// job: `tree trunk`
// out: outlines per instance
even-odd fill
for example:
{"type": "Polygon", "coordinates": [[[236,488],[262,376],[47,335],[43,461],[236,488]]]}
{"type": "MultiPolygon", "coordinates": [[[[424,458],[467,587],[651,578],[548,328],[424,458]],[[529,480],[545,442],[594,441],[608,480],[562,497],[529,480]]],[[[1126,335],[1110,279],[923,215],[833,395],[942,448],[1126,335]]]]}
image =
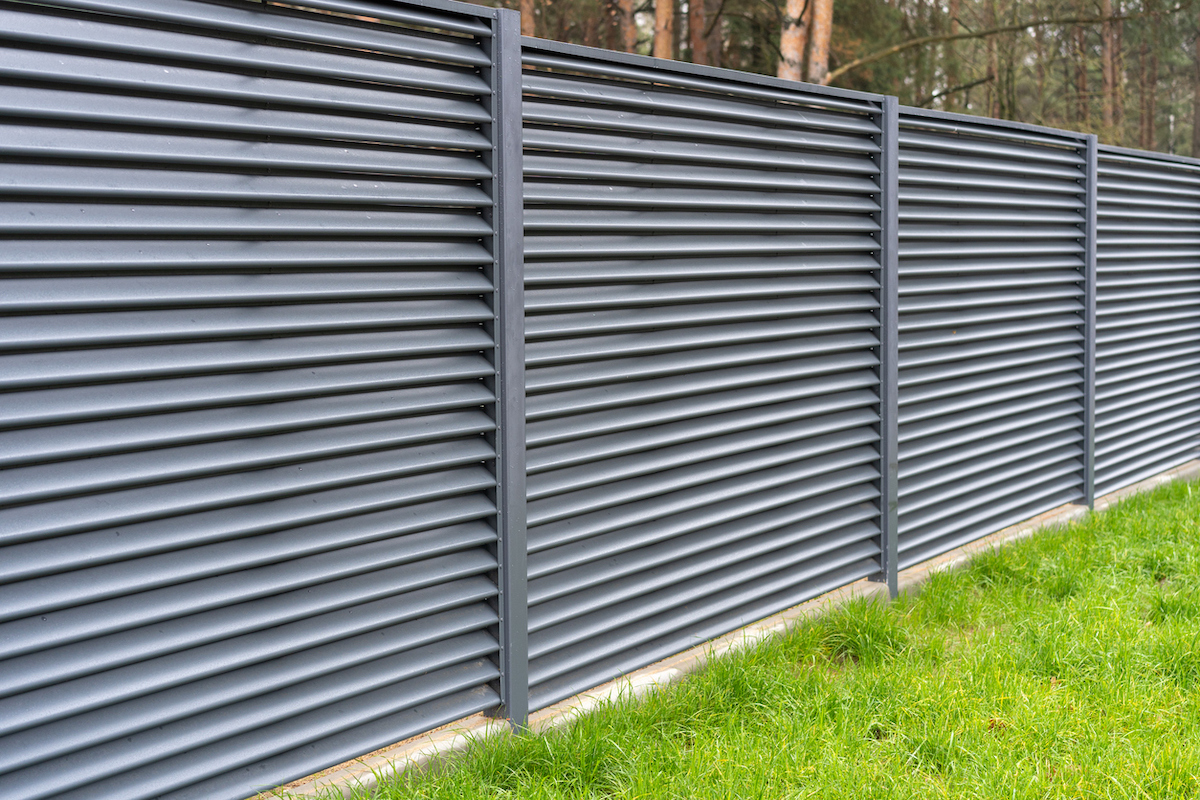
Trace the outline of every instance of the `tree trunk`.
{"type": "MultiPolygon", "coordinates": [[[[996,118],[1000,116],[999,86],[998,88],[999,70],[998,45],[995,35],[987,37],[987,44],[988,74],[993,78],[988,84],[987,96],[987,115],[996,118]]],[[[985,7],[985,25],[988,29],[997,27],[995,0],[987,0],[985,7]]]]}
{"type": "Polygon", "coordinates": [[[833,0],[811,0],[812,8],[809,49],[808,82],[824,85],[827,75],[832,32],[833,0]]]}
{"type": "Polygon", "coordinates": [[[622,49],[625,52],[632,53],[636,51],[637,35],[637,30],[634,17],[634,0],[618,0],[618,24],[620,28],[622,49]]]}
{"type": "MultiPolygon", "coordinates": [[[[961,85],[958,56],[956,42],[950,41],[945,43],[945,64],[946,86],[947,90],[961,85]]],[[[949,18],[949,33],[956,36],[961,30],[957,19],[960,12],[960,0],[949,0],[948,12],[949,18]]],[[[958,93],[953,93],[946,96],[942,103],[945,111],[957,111],[959,106],[958,93]]]]}
{"type": "Polygon", "coordinates": [[[778,77],[798,81],[802,79],[805,53],[807,48],[809,16],[808,0],[786,0],[785,16],[781,33],[780,46],[781,55],[777,72],[778,77]]]}
{"type": "Polygon", "coordinates": [[[1076,118],[1079,125],[1086,127],[1090,116],[1088,100],[1088,80],[1086,58],[1086,31],[1081,25],[1074,28],[1075,74],[1076,118]]]}
{"type": "Polygon", "coordinates": [[[688,30],[689,40],[692,56],[691,61],[696,64],[708,64],[707,41],[704,35],[706,26],[705,11],[705,0],[689,0],[688,7],[688,30]]]}
{"type": "Polygon", "coordinates": [[[669,59],[673,58],[675,9],[673,0],[655,0],[655,32],[653,46],[653,56],[660,58],[669,59]]]}
{"type": "MultiPolygon", "coordinates": [[[[1102,108],[1102,117],[1106,135],[1113,129],[1115,117],[1115,98],[1117,82],[1115,48],[1116,44],[1115,29],[1113,22],[1109,21],[1102,24],[1101,52],[1103,97],[1102,108]]],[[[1101,16],[1108,17],[1113,16],[1112,0],[1101,0],[1101,16]]]]}
{"type": "Polygon", "coordinates": [[[1192,157],[1196,158],[1200,157],[1200,23],[1195,31],[1196,35],[1193,45],[1193,108],[1192,157]]]}
{"type": "MultiPolygon", "coordinates": [[[[1114,81],[1114,143],[1120,145],[1124,140],[1124,127],[1125,113],[1124,94],[1126,78],[1125,65],[1123,50],[1123,21],[1118,20],[1114,25],[1114,65],[1113,69],[1114,81]]],[[[1115,4],[1115,10],[1118,15],[1123,13],[1120,0],[1115,4]]]]}
{"type": "Polygon", "coordinates": [[[520,0],[519,10],[521,18],[520,29],[523,36],[536,36],[535,4],[534,0],[520,0]]]}
{"type": "Polygon", "coordinates": [[[705,0],[705,29],[708,33],[705,44],[705,50],[708,64],[715,66],[722,66],[723,61],[722,56],[723,47],[722,24],[720,17],[722,13],[722,0],[705,0]]]}
{"type": "MultiPolygon", "coordinates": [[[[1156,150],[1156,121],[1158,77],[1158,52],[1159,48],[1158,25],[1158,17],[1156,11],[1149,18],[1151,35],[1149,61],[1146,74],[1147,80],[1143,94],[1146,105],[1146,139],[1142,149],[1151,150],[1156,150]]],[[[1147,2],[1152,8],[1158,4],[1147,2]]]]}

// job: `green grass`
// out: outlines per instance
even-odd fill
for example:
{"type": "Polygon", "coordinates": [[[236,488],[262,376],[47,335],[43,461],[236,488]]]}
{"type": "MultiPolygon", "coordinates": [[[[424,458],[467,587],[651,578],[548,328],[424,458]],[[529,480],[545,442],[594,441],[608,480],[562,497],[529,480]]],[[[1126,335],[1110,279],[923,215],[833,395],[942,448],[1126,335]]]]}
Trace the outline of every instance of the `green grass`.
{"type": "Polygon", "coordinates": [[[1134,498],[1106,512],[984,555],[961,570],[936,575],[920,593],[889,604],[857,602],[748,651],[722,658],[678,685],[638,701],[611,703],[566,729],[537,736],[505,737],[477,744],[448,771],[383,787],[382,798],[722,798],[742,800],[757,798],[1180,798],[1200,796],[1200,484],[1174,484],[1134,498]]]}

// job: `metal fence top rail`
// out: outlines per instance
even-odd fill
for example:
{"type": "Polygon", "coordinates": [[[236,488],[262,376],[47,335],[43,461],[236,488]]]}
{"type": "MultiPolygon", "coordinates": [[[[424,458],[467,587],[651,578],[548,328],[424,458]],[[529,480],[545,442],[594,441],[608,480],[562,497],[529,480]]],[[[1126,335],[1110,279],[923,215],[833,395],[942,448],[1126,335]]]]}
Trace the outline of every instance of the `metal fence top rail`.
{"type": "MultiPolygon", "coordinates": [[[[919,117],[929,122],[930,127],[954,132],[954,125],[969,126],[973,128],[985,127],[992,133],[998,128],[1007,130],[1019,135],[1012,138],[1061,145],[1063,139],[1086,142],[1090,134],[1008,120],[997,119],[901,105],[898,110],[903,117],[919,117]],[[1047,142],[1044,137],[1052,137],[1055,141],[1047,142]]],[[[956,132],[971,133],[971,129],[956,132]]]]}
{"type": "Polygon", "coordinates": [[[759,99],[795,103],[798,95],[805,94],[819,98],[820,105],[863,113],[878,113],[883,107],[884,95],[828,87],[740,71],[609,50],[522,36],[523,62],[536,66],[567,66],[554,61],[550,54],[588,60],[605,66],[596,68],[597,72],[609,77],[646,81],[660,85],[670,84],[686,88],[730,94],[730,84],[740,84],[746,88],[741,94],[759,99]]]}
{"type": "Polygon", "coordinates": [[[1099,144],[1099,151],[1107,156],[1122,157],[1131,161],[1144,161],[1149,160],[1170,162],[1176,165],[1189,168],[1200,169],[1200,159],[1189,157],[1152,151],[1148,151],[1111,145],[1099,144]]]}

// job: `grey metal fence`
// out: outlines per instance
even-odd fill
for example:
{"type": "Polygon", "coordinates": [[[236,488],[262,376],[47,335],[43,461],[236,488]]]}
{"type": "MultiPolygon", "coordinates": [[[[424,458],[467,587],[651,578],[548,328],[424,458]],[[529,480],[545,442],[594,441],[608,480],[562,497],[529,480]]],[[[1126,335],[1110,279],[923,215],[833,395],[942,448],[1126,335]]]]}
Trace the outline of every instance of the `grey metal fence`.
{"type": "Polygon", "coordinates": [[[899,565],[906,567],[1054,507],[1085,497],[1086,284],[1088,228],[1087,136],[906,108],[900,115],[899,414],[899,565]]]}
{"type": "Polygon", "coordinates": [[[195,0],[0,0],[0,475],[0,794],[5,798],[239,798],[481,710],[512,718],[860,577],[895,582],[896,570],[1066,502],[1082,502],[1200,455],[1200,161],[1097,146],[1093,136],[898,107],[895,99],[519,38],[514,13],[437,1],[309,0],[297,5],[195,0]]]}
{"type": "Polygon", "coordinates": [[[1102,146],[1099,152],[1096,338],[1096,490],[1102,494],[1154,474],[1195,456],[1200,450],[1200,162],[1102,146]]]}
{"type": "Polygon", "coordinates": [[[524,49],[524,126],[530,682],[535,709],[880,569],[880,311],[883,97],[816,92],[795,84],[527,40],[524,49]]]}
{"type": "Polygon", "coordinates": [[[512,17],[485,9],[338,0],[304,0],[303,8],[171,0],[60,0],[0,4],[0,237],[0,465],[0,796],[6,798],[238,798],[497,704],[503,642],[498,622],[509,487],[520,483],[520,334],[514,359],[500,334],[520,326],[519,49],[512,17]]]}

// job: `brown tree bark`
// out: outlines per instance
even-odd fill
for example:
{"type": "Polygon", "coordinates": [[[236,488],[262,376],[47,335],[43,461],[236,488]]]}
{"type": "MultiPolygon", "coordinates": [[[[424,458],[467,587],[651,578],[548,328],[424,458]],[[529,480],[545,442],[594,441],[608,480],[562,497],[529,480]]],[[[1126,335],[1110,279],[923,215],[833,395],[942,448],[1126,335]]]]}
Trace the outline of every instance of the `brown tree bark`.
{"type": "Polygon", "coordinates": [[[1086,57],[1086,30],[1081,26],[1074,28],[1074,62],[1075,84],[1076,114],[1076,122],[1086,127],[1089,118],[1088,87],[1088,79],[1086,57]]]}
{"type": "MultiPolygon", "coordinates": [[[[999,70],[998,44],[994,35],[986,39],[987,49],[988,72],[995,80],[987,84],[988,88],[987,96],[988,115],[995,118],[1000,117],[1000,94],[998,84],[999,70]]],[[[989,28],[995,28],[997,24],[995,0],[987,0],[985,7],[985,25],[989,28]]]]}
{"type": "MultiPolygon", "coordinates": [[[[1117,83],[1116,66],[1116,44],[1115,25],[1111,20],[1102,24],[1101,33],[1102,99],[1102,120],[1106,132],[1110,132],[1114,127],[1115,115],[1115,99],[1117,83]]],[[[1112,0],[1101,0],[1102,16],[1109,17],[1113,16],[1112,0]]]]}
{"type": "MultiPolygon", "coordinates": [[[[947,89],[961,85],[956,41],[950,40],[945,43],[945,72],[947,89]]],[[[959,34],[959,25],[958,18],[960,11],[960,0],[949,0],[948,8],[949,20],[949,32],[951,36],[959,34]]],[[[943,101],[943,108],[948,111],[957,111],[959,107],[959,94],[955,92],[947,95],[943,101]]]]}
{"type": "Polygon", "coordinates": [[[618,0],[618,24],[620,28],[622,51],[630,53],[635,52],[637,39],[637,30],[634,17],[634,0],[618,0]]]}
{"type": "Polygon", "coordinates": [[[707,41],[705,34],[706,27],[705,0],[688,0],[688,35],[692,56],[691,61],[696,64],[708,64],[707,41]]]}
{"type": "Polygon", "coordinates": [[[704,0],[705,6],[705,49],[708,64],[715,66],[723,66],[723,42],[721,18],[723,14],[723,0],[704,0]]]}
{"type": "Polygon", "coordinates": [[[1195,30],[1196,35],[1193,45],[1193,109],[1192,158],[1200,157],[1200,23],[1195,30]]]}
{"type": "Polygon", "coordinates": [[[833,0],[811,0],[812,6],[811,24],[809,32],[808,82],[822,84],[826,82],[831,41],[833,10],[833,0]]]}
{"type": "MultiPolygon", "coordinates": [[[[1158,57],[1159,45],[1157,12],[1152,14],[1149,20],[1151,36],[1149,59],[1146,72],[1146,85],[1143,90],[1143,98],[1146,105],[1146,111],[1145,115],[1146,125],[1145,142],[1142,149],[1151,150],[1156,149],[1156,125],[1158,74],[1158,57]]],[[[1157,4],[1147,0],[1147,6],[1155,12],[1157,4]]]]}
{"type": "Polygon", "coordinates": [[[535,0],[520,0],[519,10],[521,18],[520,30],[522,35],[527,36],[536,36],[535,0]]]}
{"type": "Polygon", "coordinates": [[[675,15],[674,0],[655,0],[655,31],[653,45],[653,55],[659,58],[670,59],[674,57],[674,33],[675,15]]]}
{"type": "Polygon", "coordinates": [[[807,48],[810,10],[808,0],[786,0],[785,14],[780,39],[780,58],[777,71],[778,77],[797,81],[801,80],[804,73],[804,58],[807,48]]]}

